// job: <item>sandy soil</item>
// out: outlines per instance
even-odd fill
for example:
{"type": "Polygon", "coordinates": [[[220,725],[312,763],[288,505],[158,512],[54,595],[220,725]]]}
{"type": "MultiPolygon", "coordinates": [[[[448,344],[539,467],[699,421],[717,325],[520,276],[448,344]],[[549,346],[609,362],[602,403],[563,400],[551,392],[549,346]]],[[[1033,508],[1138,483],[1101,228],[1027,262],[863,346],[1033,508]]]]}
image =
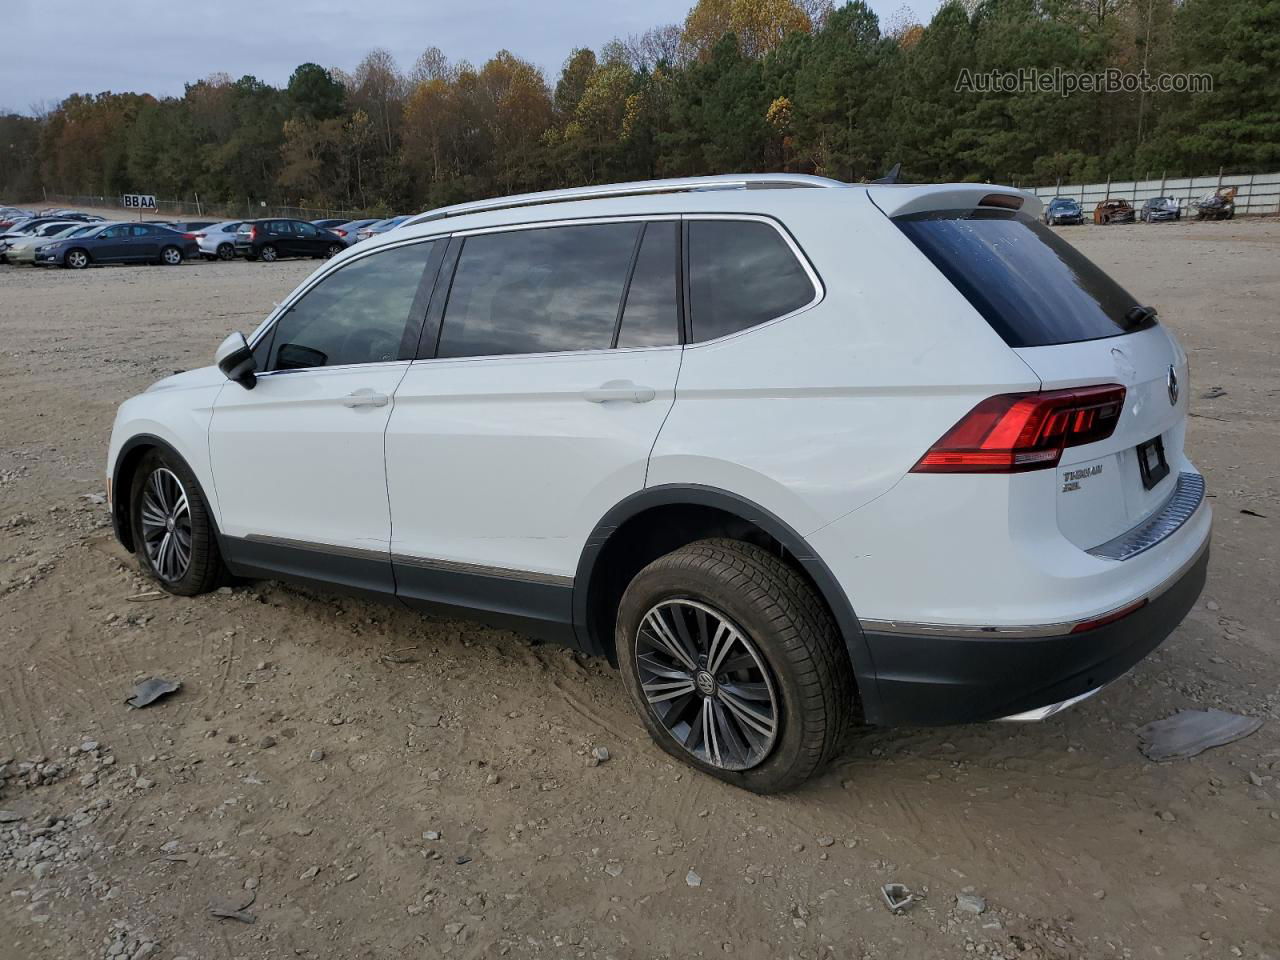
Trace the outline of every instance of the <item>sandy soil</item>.
{"type": "Polygon", "coordinates": [[[753,797],[677,766],[648,742],[609,666],[509,634],[265,582],[194,599],[156,597],[111,536],[101,501],[106,440],[116,404],[162,375],[205,363],[226,331],[250,328],[313,267],[309,262],[105,268],[76,273],[0,266],[0,762],[0,808],[23,819],[0,824],[0,958],[383,958],[400,956],[693,957],[1280,957],[1280,636],[1277,632],[1280,530],[1279,221],[1068,229],[1065,234],[1161,312],[1193,357],[1191,453],[1207,475],[1218,518],[1210,583],[1198,607],[1159,651],[1093,700],[1045,724],[858,732],[828,774],[793,796],[753,797]],[[1154,765],[1138,753],[1135,729],[1182,707],[1220,707],[1266,718],[1257,735],[1186,762],[1154,765]],[[142,712],[122,704],[138,677],[180,677],[182,692],[142,712]],[[884,909],[878,888],[897,880],[924,897],[901,917],[884,909]],[[256,922],[210,916],[215,904],[245,909],[256,922]],[[986,898],[981,915],[956,909],[964,891],[986,898]],[[609,748],[607,763],[588,763],[595,745],[609,748]]]}

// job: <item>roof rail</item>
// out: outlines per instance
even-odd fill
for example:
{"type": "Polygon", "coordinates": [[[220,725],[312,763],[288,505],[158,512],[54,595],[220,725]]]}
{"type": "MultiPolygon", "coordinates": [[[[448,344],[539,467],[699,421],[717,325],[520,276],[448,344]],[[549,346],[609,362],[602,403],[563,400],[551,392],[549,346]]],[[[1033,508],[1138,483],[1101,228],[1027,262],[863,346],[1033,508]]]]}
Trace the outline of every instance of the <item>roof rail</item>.
{"type": "Polygon", "coordinates": [[[474,213],[572,201],[703,191],[741,189],[839,188],[850,186],[840,181],[817,176],[784,174],[744,174],[740,175],[695,177],[599,185],[547,191],[493,198],[448,206],[427,211],[410,218],[402,227],[474,213]]]}

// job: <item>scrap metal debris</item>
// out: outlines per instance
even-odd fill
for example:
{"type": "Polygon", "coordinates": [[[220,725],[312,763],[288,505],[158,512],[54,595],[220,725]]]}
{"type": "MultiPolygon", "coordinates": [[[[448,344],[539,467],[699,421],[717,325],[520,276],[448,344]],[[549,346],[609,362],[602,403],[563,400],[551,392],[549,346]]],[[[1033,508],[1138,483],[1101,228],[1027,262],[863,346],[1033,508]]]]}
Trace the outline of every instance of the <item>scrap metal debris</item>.
{"type": "Polygon", "coordinates": [[[1262,718],[1248,717],[1214,709],[1206,710],[1181,710],[1172,716],[1146,725],[1138,731],[1141,752],[1150,760],[1159,761],[1190,758],[1212,747],[1222,746],[1246,737],[1257,731],[1262,725],[1262,718]]]}
{"type": "Polygon", "coordinates": [[[912,904],[915,898],[904,884],[891,882],[884,884],[881,888],[882,895],[889,910],[895,914],[900,914],[912,904]]]}
{"type": "Polygon", "coordinates": [[[162,678],[149,678],[135,686],[131,697],[124,701],[130,706],[136,708],[145,707],[160,698],[178,691],[182,686],[181,681],[173,681],[162,678]]]}
{"type": "Polygon", "coordinates": [[[214,901],[209,908],[210,915],[218,918],[233,919],[248,924],[256,923],[256,916],[247,912],[247,908],[253,904],[256,899],[256,893],[251,893],[247,899],[243,898],[239,901],[225,900],[214,901]]]}

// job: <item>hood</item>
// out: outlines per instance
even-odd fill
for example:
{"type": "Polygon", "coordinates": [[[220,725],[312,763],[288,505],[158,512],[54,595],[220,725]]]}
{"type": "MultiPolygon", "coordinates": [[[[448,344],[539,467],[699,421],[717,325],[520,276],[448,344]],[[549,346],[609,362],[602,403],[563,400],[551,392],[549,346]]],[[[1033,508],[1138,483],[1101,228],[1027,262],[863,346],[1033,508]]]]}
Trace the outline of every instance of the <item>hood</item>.
{"type": "Polygon", "coordinates": [[[171,376],[162,379],[149,386],[145,392],[149,393],[167,390],[186,389],[216,385],[226,380],[225,375],[215,366],[209,366],[183,372],[178,372],[171,376]]]}

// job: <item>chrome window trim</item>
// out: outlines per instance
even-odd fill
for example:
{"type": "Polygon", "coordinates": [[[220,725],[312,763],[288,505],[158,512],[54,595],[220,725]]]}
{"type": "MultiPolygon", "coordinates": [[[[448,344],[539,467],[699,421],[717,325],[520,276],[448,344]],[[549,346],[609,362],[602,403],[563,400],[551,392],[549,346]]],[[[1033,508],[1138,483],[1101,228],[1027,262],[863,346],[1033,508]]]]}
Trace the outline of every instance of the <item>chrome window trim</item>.
{"type": "MultiPolygon", "coordinates": [[[[707,220],[760,222],[771,226],[781,237],[806,274],[814,291],[814,296],[809,302],[789,312],[712,340],[641,347],[617,347],[530,353],[477,355],[466,357],[435,357],[414,359],[414,363],[427,363],[559,357],[563,356],[612,355],[621,350],[628,352],[696,348],[725,341],[783,321],[812,309],[825,299],[826,290],[821,278],[803,250],[780,221],[769,215],[749,213],[665,213],[661,214],[625,214],[551,220],[471,228],[452,232],[451,237],[464,238],[469,236],[566,226],[591,225],[620,222],[643,222],[707,220]]],[[[447,309],[441,317],[442,326],[447,316],[447,309]]]]}
{"type": "Polygon", "coordinates": [[[1178,583],[1181,579],[1200,559],[1210,545],[1207,537],[1191,557],[1172,574],[1151,590],[1107,611],[1077,620],[1046,624],[999,626],[982,626],[867,619],[860,620],[864,632],[893,635],[938,636],[962,638],[1029,639],[1044,637],[1068,635],[1078,624],[1107,617],[1123,610],[1142,599],[1153,602],[1178,583]]]}

